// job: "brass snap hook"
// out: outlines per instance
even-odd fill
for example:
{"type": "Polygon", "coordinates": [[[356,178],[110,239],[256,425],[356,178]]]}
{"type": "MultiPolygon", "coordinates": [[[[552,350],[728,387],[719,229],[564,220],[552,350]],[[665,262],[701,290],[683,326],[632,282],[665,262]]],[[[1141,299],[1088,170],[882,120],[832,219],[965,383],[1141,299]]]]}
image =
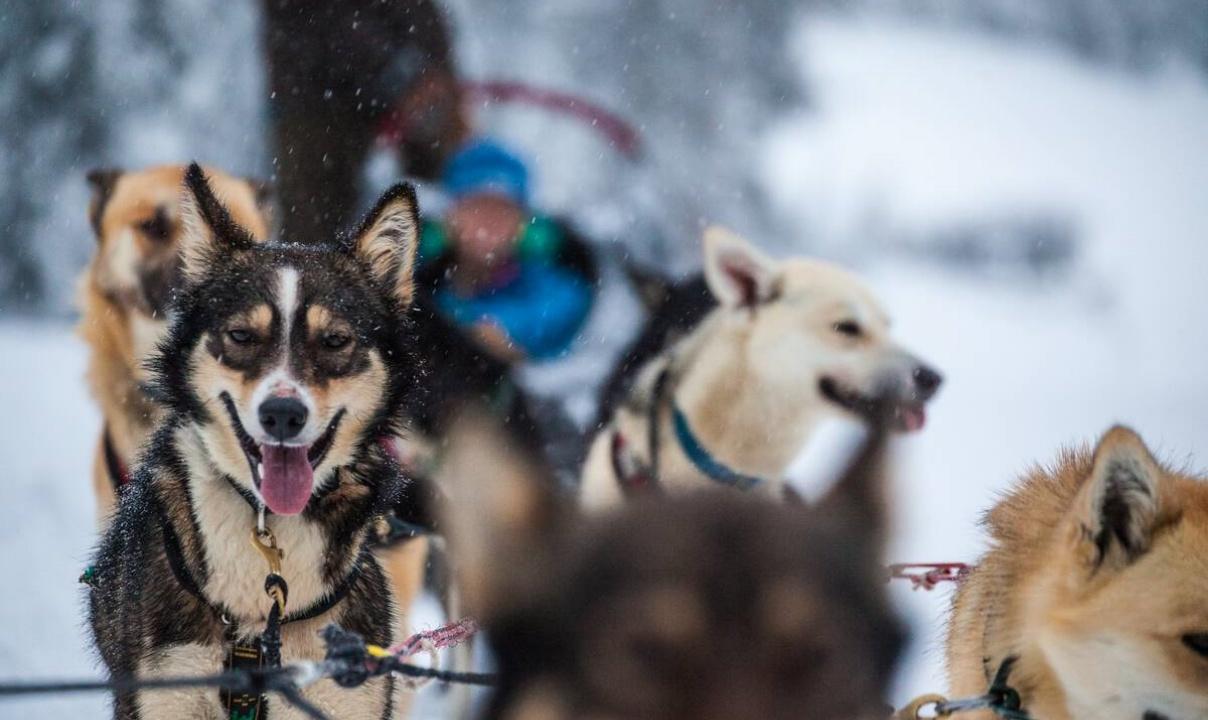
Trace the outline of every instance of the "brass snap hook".
{"type": "Polygon", "coordinates": [[[280,575],[284,553],[278,545],[274,535],[268,528],[262,530],[253,527],[251,534],[251,541],[254,547],[262,554],[269,566],[271,573],[280,575]]]}

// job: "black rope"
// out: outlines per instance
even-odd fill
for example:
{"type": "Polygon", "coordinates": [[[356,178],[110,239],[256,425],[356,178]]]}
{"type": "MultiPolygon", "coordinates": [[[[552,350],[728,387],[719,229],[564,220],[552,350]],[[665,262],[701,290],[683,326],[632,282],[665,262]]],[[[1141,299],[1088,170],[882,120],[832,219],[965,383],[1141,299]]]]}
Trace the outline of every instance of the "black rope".
{"type": "Polygon", "coordinates": [[[343,688],[357,687],[372,678],[394,673],[415,678],[433,679],[445,683],[484,686],[495,685],[497,678],[494,674],[449,671],[409,664],[395,656],[373,657],[361,636],[332,624],[323,630],[323,638],[327,644],[327,654],[322,662],[269,667],[240,669],[212,675],[148,678],[124,677],[105,680],[75,680],[19,682],[0,682],[0,698],[48,694],[109,691],[119,693],[181,688],[210,687],[254,694],[277,693],[286,702],[316,720],[326,720],[326,715],[303,697],[299,685],[299,679],[331,678],[343,688]]]}

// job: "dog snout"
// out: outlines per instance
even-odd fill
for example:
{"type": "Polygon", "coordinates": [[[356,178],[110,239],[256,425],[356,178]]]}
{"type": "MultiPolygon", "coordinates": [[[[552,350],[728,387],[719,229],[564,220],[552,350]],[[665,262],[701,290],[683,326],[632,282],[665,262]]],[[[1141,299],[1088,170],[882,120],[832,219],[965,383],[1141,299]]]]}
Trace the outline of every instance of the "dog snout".
{"type": "Polygon", "coordinates": [[[307,407],[297,397],[271,397],[260,405],[258,413],[260,423],[264,430],[272,437],[281,442],[294,438],[300,433],[306,424],[308,417],[307,407]]]}
{"type": "Polygon", "coordinates": [[[912,377],[917,391],[924,399],[929,398],[935,393],[943,382],[943,378],[941,374],[935,370],[925,365],[920,364],[912,371],[912,377]]]}

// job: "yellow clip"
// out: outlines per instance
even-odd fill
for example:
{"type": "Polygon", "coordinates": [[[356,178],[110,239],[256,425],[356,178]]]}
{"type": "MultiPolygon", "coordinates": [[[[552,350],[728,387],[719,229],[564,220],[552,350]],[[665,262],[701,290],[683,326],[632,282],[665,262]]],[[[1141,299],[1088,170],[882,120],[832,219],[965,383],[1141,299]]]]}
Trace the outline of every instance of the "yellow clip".
{"type": "Polygon", "coordinates": [[[392,655],[385,649],[376,645],[369,644],[365,646],[367,652],[371,657],[378,658],[386,658],[392,655]]]}
{"type": "Polygon", "coordinates": [[[262,532],[253,526],[251,533],[251,541],[253,545],[262,554],[269,566],[271,573],[280,575],[284,553],[278,546],[274,535],[266,527],[262,532]]]}
{"type": "Polygon", "coordinates": [[[922,713],[924,708],[942,703],[947,702],[947,698],[938,694],[926,694],[916,698],[900,710],[895,717],[895,720],[923,720],[927,718],[943,717],[939,714],[924,717],[922,713]]]}

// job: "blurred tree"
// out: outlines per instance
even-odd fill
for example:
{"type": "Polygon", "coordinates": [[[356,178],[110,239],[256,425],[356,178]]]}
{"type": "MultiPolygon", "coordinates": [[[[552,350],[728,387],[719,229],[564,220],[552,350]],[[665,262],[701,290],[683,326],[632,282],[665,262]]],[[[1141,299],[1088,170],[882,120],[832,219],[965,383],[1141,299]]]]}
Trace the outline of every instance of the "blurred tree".
{"type": "Polygon", "coordinates": [[[98,96],[95,57],[95,29],[86,17],[88,6],[69,0],[47,0],[35,3],[6,3],[0,13],[0,69],[0,182],[0,309],[27,309],[41,301],[51,279],[36,243],[48,224],[65,212],[63,195],[58,192],[61,172],[82,162],[89,163],[97,158],[108,137],[104,114],[96,111],[102,105],[98,96]]]}

